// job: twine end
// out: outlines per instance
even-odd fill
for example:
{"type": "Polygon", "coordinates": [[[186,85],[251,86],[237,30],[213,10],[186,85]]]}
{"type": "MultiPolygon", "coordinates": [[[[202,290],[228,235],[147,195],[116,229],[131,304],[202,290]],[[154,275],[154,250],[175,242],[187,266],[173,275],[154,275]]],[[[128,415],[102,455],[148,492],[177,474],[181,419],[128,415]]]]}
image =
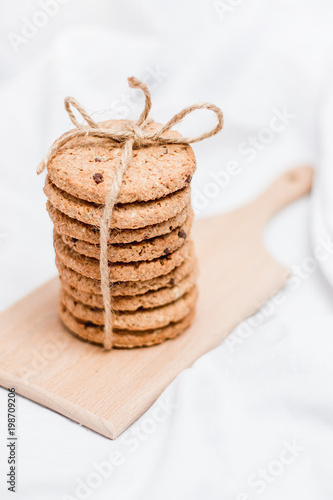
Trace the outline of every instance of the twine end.
{"type": "Polygon", "coordinates": [[[111,342],[107,342],[105,341],[103,345],[104,349],[104,350],[108,351],[112,350],[112,344],[111,342]]]}
{"type": "Polygon", "coordinates": [[[36,170],[37,174],[38,175],[39,175],[43,172],[45,168],[45,164],[44,159],[38,166],[36,170]]]}
{"type": "Polygon", "coordinates": [[[128,83],[130,88],[136,88],[140,87],[140,83],[141,83],[138,79],[133,76],[128,78],[128,83]]]}

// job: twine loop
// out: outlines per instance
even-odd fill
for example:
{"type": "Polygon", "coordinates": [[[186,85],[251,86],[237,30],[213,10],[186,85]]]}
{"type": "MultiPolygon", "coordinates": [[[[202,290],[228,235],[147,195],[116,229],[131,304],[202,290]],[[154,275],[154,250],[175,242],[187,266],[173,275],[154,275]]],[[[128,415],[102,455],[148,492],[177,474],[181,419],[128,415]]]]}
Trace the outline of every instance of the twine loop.
{"type": "Polygon", "coordinates": [[[149,89],[146,84],[131,76],[128,81],[130,87],[140,89],[145,97],[145,106],[137,122],[127,120],[119,125],[108,128],[94,121],[87,112],[75,98],[67,97],[64,102],[66,110],[75,128],[64,134],[53,143],[46,156],[39,165],[37,169],[38,175],[45,170],[59,151],[70,141],[84,136],[104,138],[109,140],[111,144],[122,147],[122,152],[107,194],[100,223],[100,263],[101,289],[103,297],[105,322],[104,327],[104,349],[112,349],[113,341],[110,281],[110,272],[108,258],[108,247],[109,229],[114,206],[117,201],[125,173],[131,162],[133,148],[155,145],[172,144],[188,144],[201,141],[218,133],[223,128],[223,114],[220,108],[212,104],[206,103],[199,103],[185,108],[174,116],[163,126],[156,131],[147,131],[146,128],[152,120],[148,118],[152,103],[149,89]],[[172,137],[167,135],[174,125],[178,123],[186,116],[196,110],[201,109],[211,110],[217,116],[218,122],[214,128],[196,137],[172,137]],[[76,109],[84,120],[86,124],[79,123],[72,108],[76,109]]]}

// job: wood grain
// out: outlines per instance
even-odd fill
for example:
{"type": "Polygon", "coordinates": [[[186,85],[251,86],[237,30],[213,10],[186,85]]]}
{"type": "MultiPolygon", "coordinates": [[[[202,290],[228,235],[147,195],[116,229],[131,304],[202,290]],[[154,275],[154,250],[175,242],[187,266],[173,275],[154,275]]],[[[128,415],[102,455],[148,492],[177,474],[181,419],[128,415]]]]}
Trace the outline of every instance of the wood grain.
{"type": "Polygon", "coordinates": [[[197,358],[218,345],[239,323],[257,310],[260,306],[283,286],[288,276],[287,270],[269,255],[262,242],[262,229],[275,213],[294,200],[310,191],[312,180],[312,170],[307,167],[300,167],[285,174],[271,185],[267,191],[248,205],[230,213],[195,222],[193,231],[200,267],[199,289],[200,293],[196,318],[192,327],[179,337],[154,347],[129,350],[102,351],[99,347],[82,342],[68,334],[61,325],[57,315],[58,278],[54,279],[35,291],[0,315],[0,384],[4,387],[15,387],[18,393],[66,416],[110,438],[115,438],[120,434],[151,406],[161,393],[182,370],[192,365],[197,358]]]}

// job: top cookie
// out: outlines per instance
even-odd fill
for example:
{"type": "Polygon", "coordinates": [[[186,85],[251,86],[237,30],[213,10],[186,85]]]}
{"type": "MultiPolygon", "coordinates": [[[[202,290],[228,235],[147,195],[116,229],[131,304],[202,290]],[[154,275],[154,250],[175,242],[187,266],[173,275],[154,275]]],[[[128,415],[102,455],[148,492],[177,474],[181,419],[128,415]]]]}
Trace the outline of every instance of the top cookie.
{"type": "MultiPolygon", "coordinates": [[[[48,167],[49,175],[53,183],[61,189],[74,196],[87,201],[103,204],[122,151],[121,147],[115,146],[108,139],[92,137],[84,137],[68,142],[52,160],[48,167]]],[[[124,177],[117,203],[128,203],[153,200],[163,197],[188,185],[196,168],[195,156],[191,147],[185,144],[172,144],[141,147],[133,150],[133,157],[130,165],[124,177]]],[[[111,120],[107,122],[101,122],[101,125],[108,128],[121,126],[124,120],[111,120]]],[[[154,131],[162,126],[156,123],[151,123],[146,127],[145,131],[154,131]]],[[[176,131],[168,131],[166,135],[178,138],[182,136],[176,131]]]]}

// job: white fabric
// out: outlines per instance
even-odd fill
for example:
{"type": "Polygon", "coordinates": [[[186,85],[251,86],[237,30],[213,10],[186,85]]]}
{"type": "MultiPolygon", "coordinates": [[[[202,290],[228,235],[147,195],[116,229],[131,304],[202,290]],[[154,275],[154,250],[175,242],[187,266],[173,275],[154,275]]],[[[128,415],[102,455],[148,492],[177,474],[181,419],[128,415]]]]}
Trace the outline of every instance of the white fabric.
{"type": "MultiPolygon", "coordinates": [[[[295,272],[277,307],[269,303],[259,315],[239,327],[228,340],[178,376],[152,408],[115,442],[111,441],[21,397],[18,403],[18,491],[15,498],[25,500],[82,498],[127,500],[180,499],[185,500],[332,499],[333,401],[332,391],[333,321],[333,263],[329,237],[333,238],[331,121],[333,104],[330,82],[333,4],[328,0],[282,0],[278,2],[229,0],[217,2],[204,0],[134,1],[65,1],[47,17],[45,26],[35,29],[25,20],[43,23],[41,2],[21,2],[1,2],[3,50],[0,55],[2,77],[0,90],[1,128],[0,241],[1,263],[0,304],[2,310],[54,275],[51,225],[44,207],[43,181],[34,170],[53,139],[71,126],[63,107],[64,96],[73,95],[90,110],[108,110],[93,116],[123,115],[135,118],[140,112],[142,102],[127,89],[126,77],[132,74],[151,83],[153,98],[153,117],[162,123],[183,107],[199,101],[211,101],[221,106],[225,114],[225,130],[217,137],[195,146],[199,169],[194,177],[193,202],[199,217],[236,207],[254,197],[281,172],[300,163],[314,164],[320,172],[311,204],[305,197],[274,217],[263,237],[272,254],[295,272]],[[314,261],[312,255],[319,244],[327,257],[321,262],[314,261]],[[226,179],[224,188],[212,187],[213,175],[226,179]],[[249,136],[259,137],[256,148],[248,147],[249,136]],[[23,31],[27,36],[20,44],[12,33],[19,34],[23,31]],[[279,123],[279,132],[266,130],[273,123],[279,123]]],[[[0,390],[0,498],[13,498],[6,490],[6,390],[0,390]]],[[[189,133],[201,131],[214,122],[212,117],[198,113],[181,127],[189,133]]]]}
{"type": "MultiPolygon", "coordinates": [[[[333,159],[332,136],[333,98],[333,80],[331,74],[327,81],[324,91],[321,105],[320,122],[319,120],[320,165],[314,186],[313,192],[312,209],[312,236],[315,241],[323,237],[333,238],[333,197],[330,188],[333,184],[333,159]]],[[[330,284],[333,288],[333,259],[326,259],[319,263],[321,268],[330,284]]]]}

